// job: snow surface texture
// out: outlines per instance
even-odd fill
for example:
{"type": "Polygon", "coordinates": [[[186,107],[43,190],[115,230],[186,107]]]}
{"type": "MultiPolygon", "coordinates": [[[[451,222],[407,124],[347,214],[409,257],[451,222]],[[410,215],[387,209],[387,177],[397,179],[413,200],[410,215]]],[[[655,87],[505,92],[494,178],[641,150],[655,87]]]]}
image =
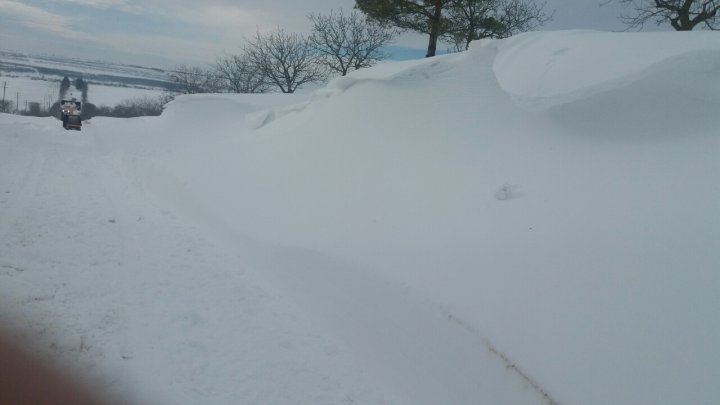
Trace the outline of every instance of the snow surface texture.
{"type": "Polygon", "coordinates": [[[123,120],[94,118],[80,133],[64,133],[57,120],[0,115],[0,312],[9,326],[41,354],[95,380],[107,394],[143,403],[392,404],[720,404],[720,227],[718,174],[720,170],[720,46],[714,33],[609,33],[571,31],[525,34],[507,40],[476,43],[469,52],[413,62],[383,65],[338,79],[308,98],[270,95],[180,97],[160,117],[123,120]]]}

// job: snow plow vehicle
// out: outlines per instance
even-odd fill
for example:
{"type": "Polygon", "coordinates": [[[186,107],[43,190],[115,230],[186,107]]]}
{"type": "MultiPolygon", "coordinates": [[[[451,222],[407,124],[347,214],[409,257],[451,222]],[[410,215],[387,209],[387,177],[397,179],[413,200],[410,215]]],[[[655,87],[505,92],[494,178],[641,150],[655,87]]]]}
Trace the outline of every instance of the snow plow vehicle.
{"type": "Polygon", "coordinates": [[[81,109],[81,102],[71,99],[73,100],[61,100],[60,107],[61,105],[61,114],[60,118],[62,121],[63,128],[67,130],[74,129],[80,131],[82,126],[81,109]]]}

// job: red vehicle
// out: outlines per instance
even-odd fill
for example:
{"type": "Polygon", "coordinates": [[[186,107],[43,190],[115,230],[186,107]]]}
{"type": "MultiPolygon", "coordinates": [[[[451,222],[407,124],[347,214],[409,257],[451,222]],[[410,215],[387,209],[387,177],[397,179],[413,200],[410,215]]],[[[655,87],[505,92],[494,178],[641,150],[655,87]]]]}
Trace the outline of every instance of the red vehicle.
{"type": "Polygon", "coordinates": [[[61,104],[61,119],[63,123],[63,127],[67,130],[74,129],[80,131],[82,126],[81,109],[81,102],[72,99],[70,100],[62,100],[60,106],[61,104]]]}

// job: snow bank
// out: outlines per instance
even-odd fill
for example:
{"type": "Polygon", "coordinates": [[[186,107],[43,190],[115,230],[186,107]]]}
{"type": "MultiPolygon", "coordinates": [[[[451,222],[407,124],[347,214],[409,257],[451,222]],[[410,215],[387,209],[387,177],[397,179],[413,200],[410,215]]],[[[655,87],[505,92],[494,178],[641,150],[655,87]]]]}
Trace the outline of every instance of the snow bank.
{"type": "Polygon", "coordinates": [[[209,94],[185,95],[177,97],[172,101],[166,105],[164,113],[174,120],[181,116],[195,117],[194,115],[200,113],[213,115],[209,118],[218,119],[235,120],[250,112],[263,108],[267,108],[276,105],[284,105],[299,100],[306,96],[293,94],[282,94],[272,93],[270,94],[209,94]]]}
{"type": "Polygon", "coordinates": [[[171,169],[215,213],[238,232],[276,244],[300,247],[348,260],[364,271],[399,282],[426,296],[488,340],[562,404],[717,403],[720,393],[712,380],[720,363],[720,324],[717,320],[720,218],[711,214],[720,203],[720,194],[711,177],[720,170],[716,155],[720,148],[718,45],[707,33],[622,34],[572,31],[525,34],[508,40],[482,43],[463,54],[367,70],[334,81],[304,104],[264,112],[252,137],[225,143],[222,151],[209,152],[217,161],[209,167],[180,164],[171,169]],[[220,191],[205,179],[220,177],[230,166],[235,187],[220,191]],[[542,106],[528,113],[529,100],[542,106]]]}
{"type": "Polygon", "coordinates": [[[371,69],[363,69],[351,72],[347,75],[333,79],[324,87],[313,92],[308,100],[300,103],[272,108],[247,115],[246,120],[249,125],[256,129],[285,116],[292,113],[302,112],[311,105],[315,103],[321,103],[343,92],[356,85],[361,84],[394,80],[411,80],[418,77],[429,79],[435,74],[442,73],[436,69],[441,65],[444,70],[448,65],[441,62],[450,58],[457,58],[457,55],[448,56],[446,55],[431,59],[390,62],[384,62],[371,69]]]}
{"type": "MultiPolygon", "coordinates": [[[[509,93],[521,99],[529,99],[554,104],[552,99],[572,101],[584,98],[610,89],[623,87],[652,73],[684,63],[683,69],[695,67],[700,57],[700,66],[708,66],[708,57],[716,63],[720,46],[713,32],[676,32],[644,33],[581,31],[561,31],[523,34],[491,44],[499,49],[493,65],[499,84],[509,93]]],[[[667,84],[685,79],[682,74],[667,84]]],[[[689,79],[688,82],[698,84],[699,80],[689,79]]]]}

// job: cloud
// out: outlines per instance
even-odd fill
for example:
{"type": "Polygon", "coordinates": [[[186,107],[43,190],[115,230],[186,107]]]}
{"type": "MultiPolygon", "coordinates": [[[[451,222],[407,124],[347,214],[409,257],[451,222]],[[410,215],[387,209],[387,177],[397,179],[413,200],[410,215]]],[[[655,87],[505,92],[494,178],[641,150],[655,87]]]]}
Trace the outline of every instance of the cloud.
{"type": "Polygon", "coordinates": [[[327,12],[332,8],[341,8],[352,9],[355,0],[245,0],[241,1],[233,0],[145,0],[141,3],[147,12],[170,19],[176,19],[192,26],[208,28],[217,31],[222,31],[222,36],[236,35],[253,35],[257,30],[266,31],[281,26],[289,31],[308,33],[310,25],[306,17],[309,12],[327,12]]]}
{"type": "Polygon", "coordinates": [[[115,9],[135,14],[139,14],[143,11],[142,7],[134,2],[126,0],[53,0],[56,2],[68,3],[105,10],[111,9],[115,9]]]}
{"type": "Polygon", "coordinates": [[[58,14],[51,13],[41,8],[27,5],[19,1],[11,0],[0,0],[0,13],[20,24],[31,29],[42,31],[70,39],[80,39],[84,36],[79,32],[73,29],[72,19],[58,14]]]}
{"type": "Polygon", "coordinates": [[[259,29],[267,29],[278,25],[278,15],[267,9],[264,4],[252,5],[253,1],[246,1],[239,5],[234,2],[219,0],[191,1],[183,0],[177,0],[170,3],[166,0],[147,0],[143,4],[148,15],[158,17],[191,27],[201,28],[206,32],[218,37],[235,37],[252,34],[259,29]]]}
{"type": "Polygon", "coordinates": [[[160,56],[172,60],[194,61],[196,63],[204,63],[213,62],[221,50],[220,46],[198,41],[187,40],[169,36],[148,36],[139,34],[115,33],[92,38],[90,41],[105,48],[112,48],[118,51],[140,54],[160,56]]]}
{"type": "Polygon", "coordinates": [[[300,2],[292,0],[51,0],[45,0],[34,6],[23,0],[0,0],[0,19],[13,23],[0,28],[0,32],[9,30],[10,25],[24,26],[31,30],[23,37],[32,38],[36,45],[21,39],[5,41],[7,46],[21,46],[29,51],[52,45],[69,53],[81,52],[86,55],[106,55],[111,53],[162,56],[171,60],[206,62],[212,63],[217,55],[227,52],[235,52],[244,44],[244,39],[253,37],[256,31],[267,31],[280,27],[293,32],[308,33],[310,25],[306,17],[309,12],[326,12],[333,7],[351,8],[355,0],[307,0],[300,2]],[[111,23],[103,23],[107,19],[112,19],[111,23]]]}
{"type": "Polygon", "coordinates": [[[201,21],[218,26],[246,26],[260,24],[264,22],[267,23],[270,19],[268,14],[264,12],[255,10],[248,10],[236,7],[215,5],[198,10],[202,13],[201,21]]]}

